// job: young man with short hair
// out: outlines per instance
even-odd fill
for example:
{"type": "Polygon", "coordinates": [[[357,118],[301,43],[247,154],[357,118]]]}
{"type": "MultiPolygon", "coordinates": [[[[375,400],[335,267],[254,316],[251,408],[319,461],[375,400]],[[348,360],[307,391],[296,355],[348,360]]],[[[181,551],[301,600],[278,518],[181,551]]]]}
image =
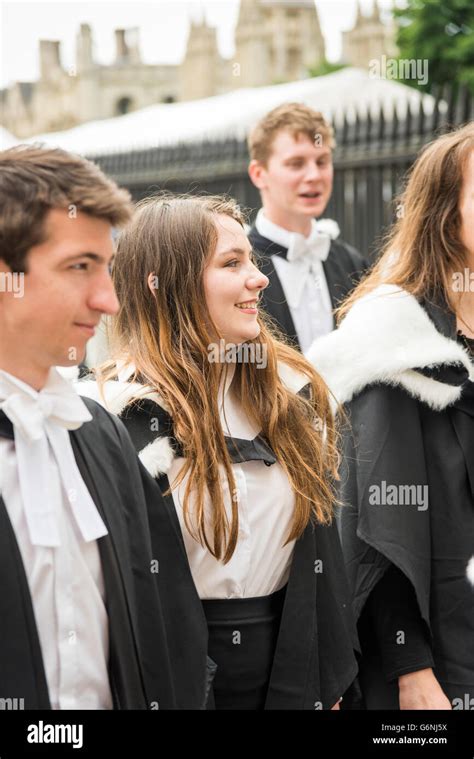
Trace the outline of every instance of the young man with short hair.
{"type": "Polygon", "coordinates": [[[110,230],[126,223],[133,213],[129,195],[104,176],[95,164],[62,151],[21,145],[0,153],[0,573],[0,693],[3,698],[23,698],[24,709],[150,709],[205,708],[207,627],[188,567],[176,514],[169,511],[155,483],[140,464],[125,427],[93,401],[80,398],[54,367],[78,365],[102,315],[112,315],[119,309],[109,272],[114,253],[110,230]]]}
{"type": "Polygon", "coordinates": [[[320,113],[300,103],[286,103],[272,110],[251,131],[248,141],[250,157],[249,176],[260,192],[263,205],[249,234],[251,245],[262,257],[262,269],[271,282],[260,298],[262,307],[272,317],[283,332],[305,353],[315,339],[334,329],[333,311],[352,289],[367,267],[367,263],[355,249],[338,238],[339,228],[333,220],[315,221],[323,214],[331,196],[333,181],[332,153],[335,146],[332,128],[320,113]]]}

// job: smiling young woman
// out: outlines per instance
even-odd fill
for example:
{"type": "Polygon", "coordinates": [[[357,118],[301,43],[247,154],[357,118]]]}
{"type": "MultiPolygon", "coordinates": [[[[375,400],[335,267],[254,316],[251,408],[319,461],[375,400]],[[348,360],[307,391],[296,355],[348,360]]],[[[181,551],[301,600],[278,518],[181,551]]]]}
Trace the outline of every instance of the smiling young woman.
{"type": "MultiPolygon", "coordinates": [[[[209,628],[209,653],[218,666],[210,703],[220,709],[332,709],[355,677],[353,628],[348,610],[337,531],[333,518],[333,481],[336,475],[335,429],[326,388],[317,373],[300,354],[277,339],[257,305],[268,280],[256,267],[237,204],[222,197],[168,197],[148,199],[139,205],[133,221],[119,239],[113,277],[121,307],[113,323],[112,360],[97,372],[104,402],[122,417],[146,466],[158,482],[175,516],[209,628]],[[214,347],[222,342],[228,348],[223,361],[216,361],[214,347]],[[257,362],[252,359],[257,353],[266,360],[257,362]],[[255,345],[260,351],[243,351],[255,345]]],[[[83,383],[83,392],[95,392],[94,383],[83,383]]]]}

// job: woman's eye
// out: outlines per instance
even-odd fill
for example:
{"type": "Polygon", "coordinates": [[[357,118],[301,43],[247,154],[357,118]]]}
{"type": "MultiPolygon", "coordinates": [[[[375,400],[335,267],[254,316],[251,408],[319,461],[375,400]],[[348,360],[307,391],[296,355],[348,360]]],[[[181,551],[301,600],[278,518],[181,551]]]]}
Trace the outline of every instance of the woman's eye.
{"type": "Polygon", "coordinates": [[[237,260],[233,260],[228,262],[225,264],[225,267],[232,267],[234,268],[237,264],[238,266],[239,261],[237,260]]]}

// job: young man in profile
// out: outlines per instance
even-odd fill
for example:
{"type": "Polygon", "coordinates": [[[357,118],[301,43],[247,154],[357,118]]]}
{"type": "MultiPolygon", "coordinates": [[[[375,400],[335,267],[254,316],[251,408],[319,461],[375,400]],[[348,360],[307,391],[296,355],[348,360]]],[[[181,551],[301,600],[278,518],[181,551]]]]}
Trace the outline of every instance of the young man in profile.
{"type": "Polygon", "coordinates": [[[331,195],[333,183],[332,152],[335,146],[333,130],[320,113],[300,103],[286,103],[272,110],[251,131],[248,141],[250,157],[249,174],[252,182],[260,191],[262,207],[248,236],[254,250],[261,255],[261,268],[271,281],[261,297],[261,306],[274,320],[282,331],[305,353],[314,340],[334,329],[333,311],[352,289],[367,267],[367,263],[357,250],[338,238],[340,228],[331,220],[315,221],[323,214],[331,195]]]}
{"type": "Polygon", "coordinates": [[[176,516],[168,510],[156,485],[139,462],[124,426],[92,400],[81,399],[54,367],[79,364],[102,315],[116,313],[118,306],[109,271],[114,253],[110,229],[126,224],[132,213],[130,196],[103,175],[96,165],[60,150],[23,146],[0,152],[0,369],[0,617],[0,695],[6,699],[22,698],[26,709],[148,709],[205,708],[207,627],[189,570],[176,516]],[[22,288],[7,285],[21,280],[22,288]]]}

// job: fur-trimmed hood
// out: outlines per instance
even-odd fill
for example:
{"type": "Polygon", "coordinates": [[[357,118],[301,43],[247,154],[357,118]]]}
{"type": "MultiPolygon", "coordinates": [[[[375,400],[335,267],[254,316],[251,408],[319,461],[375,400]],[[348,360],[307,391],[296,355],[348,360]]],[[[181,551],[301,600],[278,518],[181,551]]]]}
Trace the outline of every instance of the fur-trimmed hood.
{"type": "MultiPolygon", "coordinates": [[[[74,382],[75,389],[81,395],[95,400],[116,416],[121,417],[133,401],[138,400],[143,403],[135,404],[133,413],[143,413],[145,405],[149,414],[144,418],[143,435],[138,446],[138,456],[149,473],[155,478],[168,473],[177,454],[173,439],[169,433],[172,421],[165,403],[158,393],[151,388],[135,382],[126,381],[133,372],[133,368],[127,367],[119,372],[119,379],[105,382],[101,392],[97,381],[84,379],[74,382]],[[158,432],[153,431],[148,424],[150,418],[155,418],[157,422],[158,432]]],[[[308,377],[279,362],[278,366],[279,374],[287,388],[296,394],[309,382],[308,377]]]]}
{"type": "Polygon", "coordinates": [[[474,382],[474,366],[467,351],[455,340],[442,334],[435,326],[425,310],[411,294],[393,285],[382,285],[355,303],[336,331],[315,341],[306,355],[316,369],[322,376],[339,403],[347,403],[368,386],[380,383],[403,388],[414,398],[423,402],[435,410],[441,410],[455,403],[461,397],[462,385],[442,381],[418,370],[436,369],[442,366],[455,367],[474,382]]]}
{"type": "MultiPolygon", "coordinates": [[[[419,370],[436,370],[442,367],[458,368],[458,377],[474,381],[474,366],[467,351],[455,340],[440,331],[446,323],[437,307],[433,308],[432,318],[412,295],[392,285],[382,285],[355,303],[336,331],[315,341],[307,353],[307,357],[325,380],[338,402],[342,404],[350,401],[367,387],[376,383],[402,387],[410,396],[434,409],[440,411],[455,403],[461,397],[462,385],[438,380],[441,374],[435,371],[423,373],[419,370]]],[[[467,565],[466,576],[474,587],[474,555],[467,565]]],[[[453,334],[452,325],[446,332],[453,334]]],[[[455,373],[451,373],[451,382],[455,373]]]]}

